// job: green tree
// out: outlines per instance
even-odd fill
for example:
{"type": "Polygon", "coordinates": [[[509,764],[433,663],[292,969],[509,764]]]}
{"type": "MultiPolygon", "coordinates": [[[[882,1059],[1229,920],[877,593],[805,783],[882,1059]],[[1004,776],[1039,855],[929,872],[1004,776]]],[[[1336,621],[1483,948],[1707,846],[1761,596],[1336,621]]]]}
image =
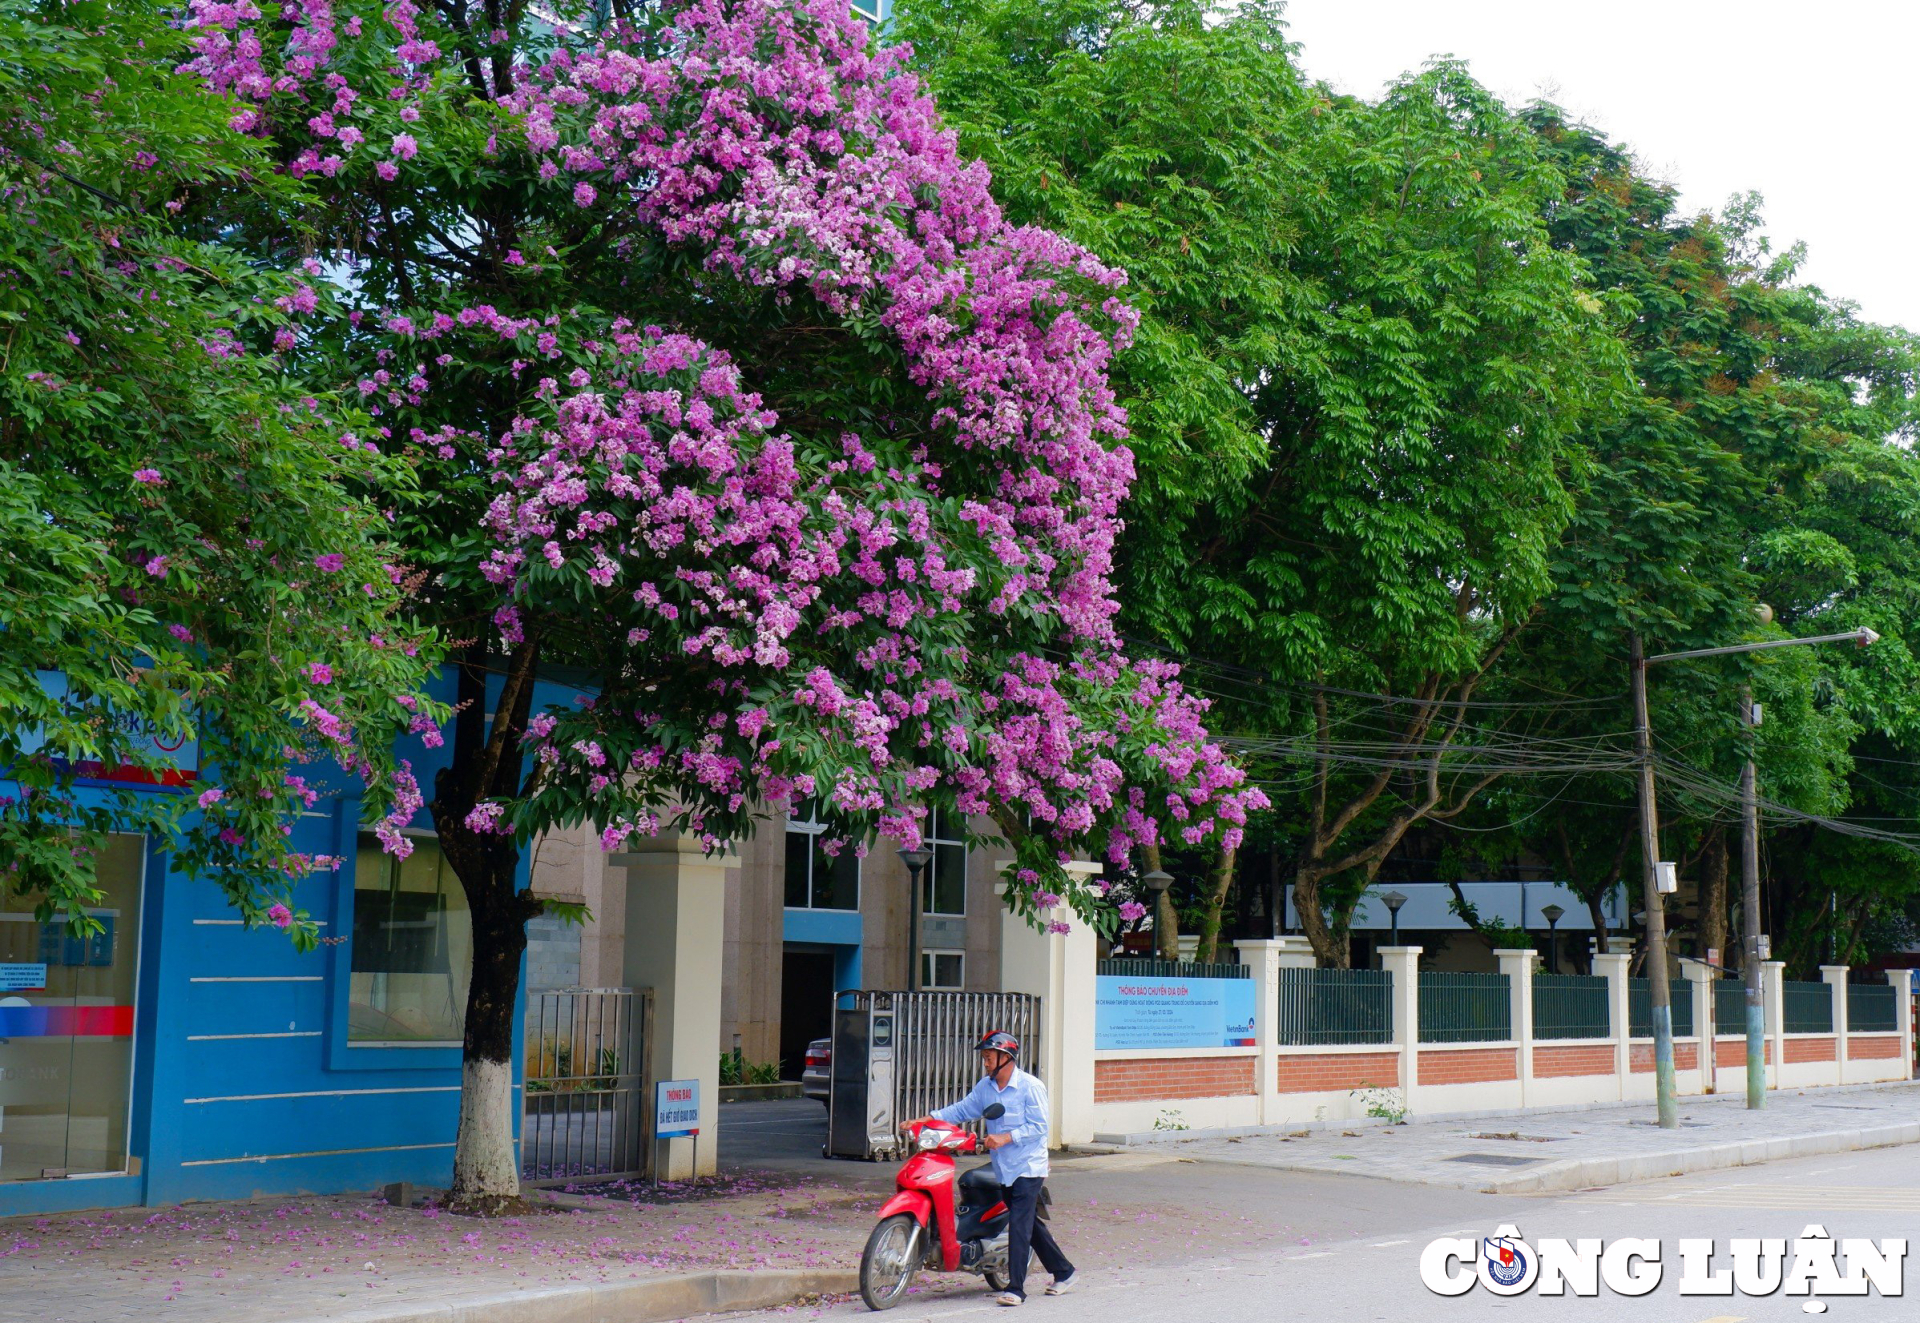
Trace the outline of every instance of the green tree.
{"type": "Polygon", "coordinates": [[[286,905],[294,878],[328,862],[289,854],[280,825],[309,801],[301,764],[329,758],[371,775],[377,804],[395,732],[405,728],[431,651],[401,614],[386,520],[361,494],[376,484],[405,500],[405,478],[372,455],[340,447],[337,402],[295,389],[273,352],[291,286],[190,235],[173,217],[191,198],[221,196],[243,179],[272,187],[264,156],[225,131],[225,114],[171,68],[188,54],[176,30],[144,7],[0,2],[0,713],[0,767],[11,784],[0,804],[0,887],[37,898],[41,917],[92,927],[93,850],[106,830],[148,831],[171,847],[176,865],[214,880],[251,925],[270,920],[310,947],[316,925],[286,905]],[[158,746],[196,740],[201,781],[192,794],[136,794],[126,780],[165,780],[175,769],[158,746]],[[82,786],[104,776],[120,789],[82,786]]]}

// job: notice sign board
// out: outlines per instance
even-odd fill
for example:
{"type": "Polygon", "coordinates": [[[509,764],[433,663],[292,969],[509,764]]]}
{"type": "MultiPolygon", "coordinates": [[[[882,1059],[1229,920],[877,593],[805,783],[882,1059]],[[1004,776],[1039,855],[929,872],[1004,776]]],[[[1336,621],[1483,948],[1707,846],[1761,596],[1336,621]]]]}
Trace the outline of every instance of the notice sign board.
{"type": "Polygon", "coordinates": [[[48,965],[44,963],[10,963],[0,962],[0,993],[40,990],[46,989],[48,965]]]}
{"type": "Polygon", "coordinates": [[[1254,1046],[1254,979],[1165,978],[1147,975],[1102,976],[1096,978],[1096,1050],[1254,1046]]]}
{"type": "Polygon", "coordinates": [[[699,1132],[699,1081],[695,1079],[658,1082],[656,1086],[655,1137],[661,1139],[674,1137],[697,1136],[699,1132]]]}

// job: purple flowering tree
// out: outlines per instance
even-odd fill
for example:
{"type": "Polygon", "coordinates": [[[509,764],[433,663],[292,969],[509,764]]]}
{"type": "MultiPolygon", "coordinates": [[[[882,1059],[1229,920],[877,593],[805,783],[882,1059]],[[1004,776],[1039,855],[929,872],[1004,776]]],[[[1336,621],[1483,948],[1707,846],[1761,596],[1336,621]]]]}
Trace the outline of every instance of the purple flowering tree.
{"type": "Polygon", "coordinates": [[[991,819],[1018,862],[1009,903],[1033,918],[1064,904],[1088,923],[1111,921],[1103,887],[1073,885],[1061,863],[1084,851],[1119,862],[1159,840],[1233,843],[1260,796],[1204,733],[1203,708],[1166,665],[1128,659],[1114,635],[1110,563],[1133,465],[1105,369],[1134,324],[1121,273],[1052,232],[1007,223],[979,163],[963,160],[897,51],[879,50],[840,0],[715,0],[534,18],[520,3],[289,0],[264,18],[250,0],[194,0],[195,71],[228,105],[234,132],[264,140],[301,190],[297,208],[265,201],[243,226],[251,249],[291,271],[306,262],[295,363],[358,391],[375,424],[356,441],[409,464],[423,497],[395,514],[423,581],[418,599],[452,645],[459,682],[450,764],[422,794],[471,904],[475,947],[454,1197],[466,1207],[493,1208],[518,1190],[509,1131],[511,1017],[527,923],[543,902],[517,886],[521,849],[542,830],[591,821],[609,849],[660,831],[692,831],[716,846],[800,797],[818,797],[839,846],[862,851],[876,833],[917,844],[931,807],[991,819]],[[534,677],[560,663],[595,677],[593,701],[534,711],[534,677]]]}

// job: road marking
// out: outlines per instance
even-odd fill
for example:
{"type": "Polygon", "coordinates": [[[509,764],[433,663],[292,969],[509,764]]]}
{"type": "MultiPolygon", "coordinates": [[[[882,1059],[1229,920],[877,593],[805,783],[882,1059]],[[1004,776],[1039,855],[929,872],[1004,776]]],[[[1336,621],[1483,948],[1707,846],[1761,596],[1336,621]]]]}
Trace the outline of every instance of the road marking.
{"type": "Polygon", "coordinates": [[[1313,1252],[1311,1253],[1288,1256],[1286,1261],[1299,1261],[1329,1257],[1332,1257],[1332,1252],[1313,1252]]]}
{"type": "Polygon", "coordinates": [[[1752,1183],[1735,1185],[1710,1185],[1702,1183],[1655,1196],[1640,1190],[1616,1194],[1605,1191],[1584,1197],[1584,1202],[1621,1207],[1635,1207],[1649,1200],[1673,1206],[1677,1204],[1714,1208],[1747,1208],[1774,1211],[1920,1212],[1920,1190],[1895,1187],[1889,1188],[1752,1183]]]}
{"type": "Polygon", "coordinates": [[[1375,1243],[1370,1247],[1377,1248],[1384,1248],[1405,1245],[1412,1242],[1402,1239],[1375,1243]]]}

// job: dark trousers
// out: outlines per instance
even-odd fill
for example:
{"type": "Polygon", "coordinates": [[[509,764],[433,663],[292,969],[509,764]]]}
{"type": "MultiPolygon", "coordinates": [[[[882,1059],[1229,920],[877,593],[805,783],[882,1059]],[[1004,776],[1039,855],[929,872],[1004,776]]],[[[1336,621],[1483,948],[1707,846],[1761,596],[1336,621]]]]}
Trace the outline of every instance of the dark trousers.
{"type": "Polygon", "coordinates": [[[1003,1196],[1009,1210],[1008,1250],[1009,1288],[1013,1294],[1024,1297],[1024,1286],[1029,1260],[1029,1248],[1038,1257],[1043,1267],[1057,1280],[1071,1275],[1074,1269],[1053,1238],[1045,1222],[1036,1219],[1044,1177],[1024,1177],[1003,1188],[1003,1196]]]}

